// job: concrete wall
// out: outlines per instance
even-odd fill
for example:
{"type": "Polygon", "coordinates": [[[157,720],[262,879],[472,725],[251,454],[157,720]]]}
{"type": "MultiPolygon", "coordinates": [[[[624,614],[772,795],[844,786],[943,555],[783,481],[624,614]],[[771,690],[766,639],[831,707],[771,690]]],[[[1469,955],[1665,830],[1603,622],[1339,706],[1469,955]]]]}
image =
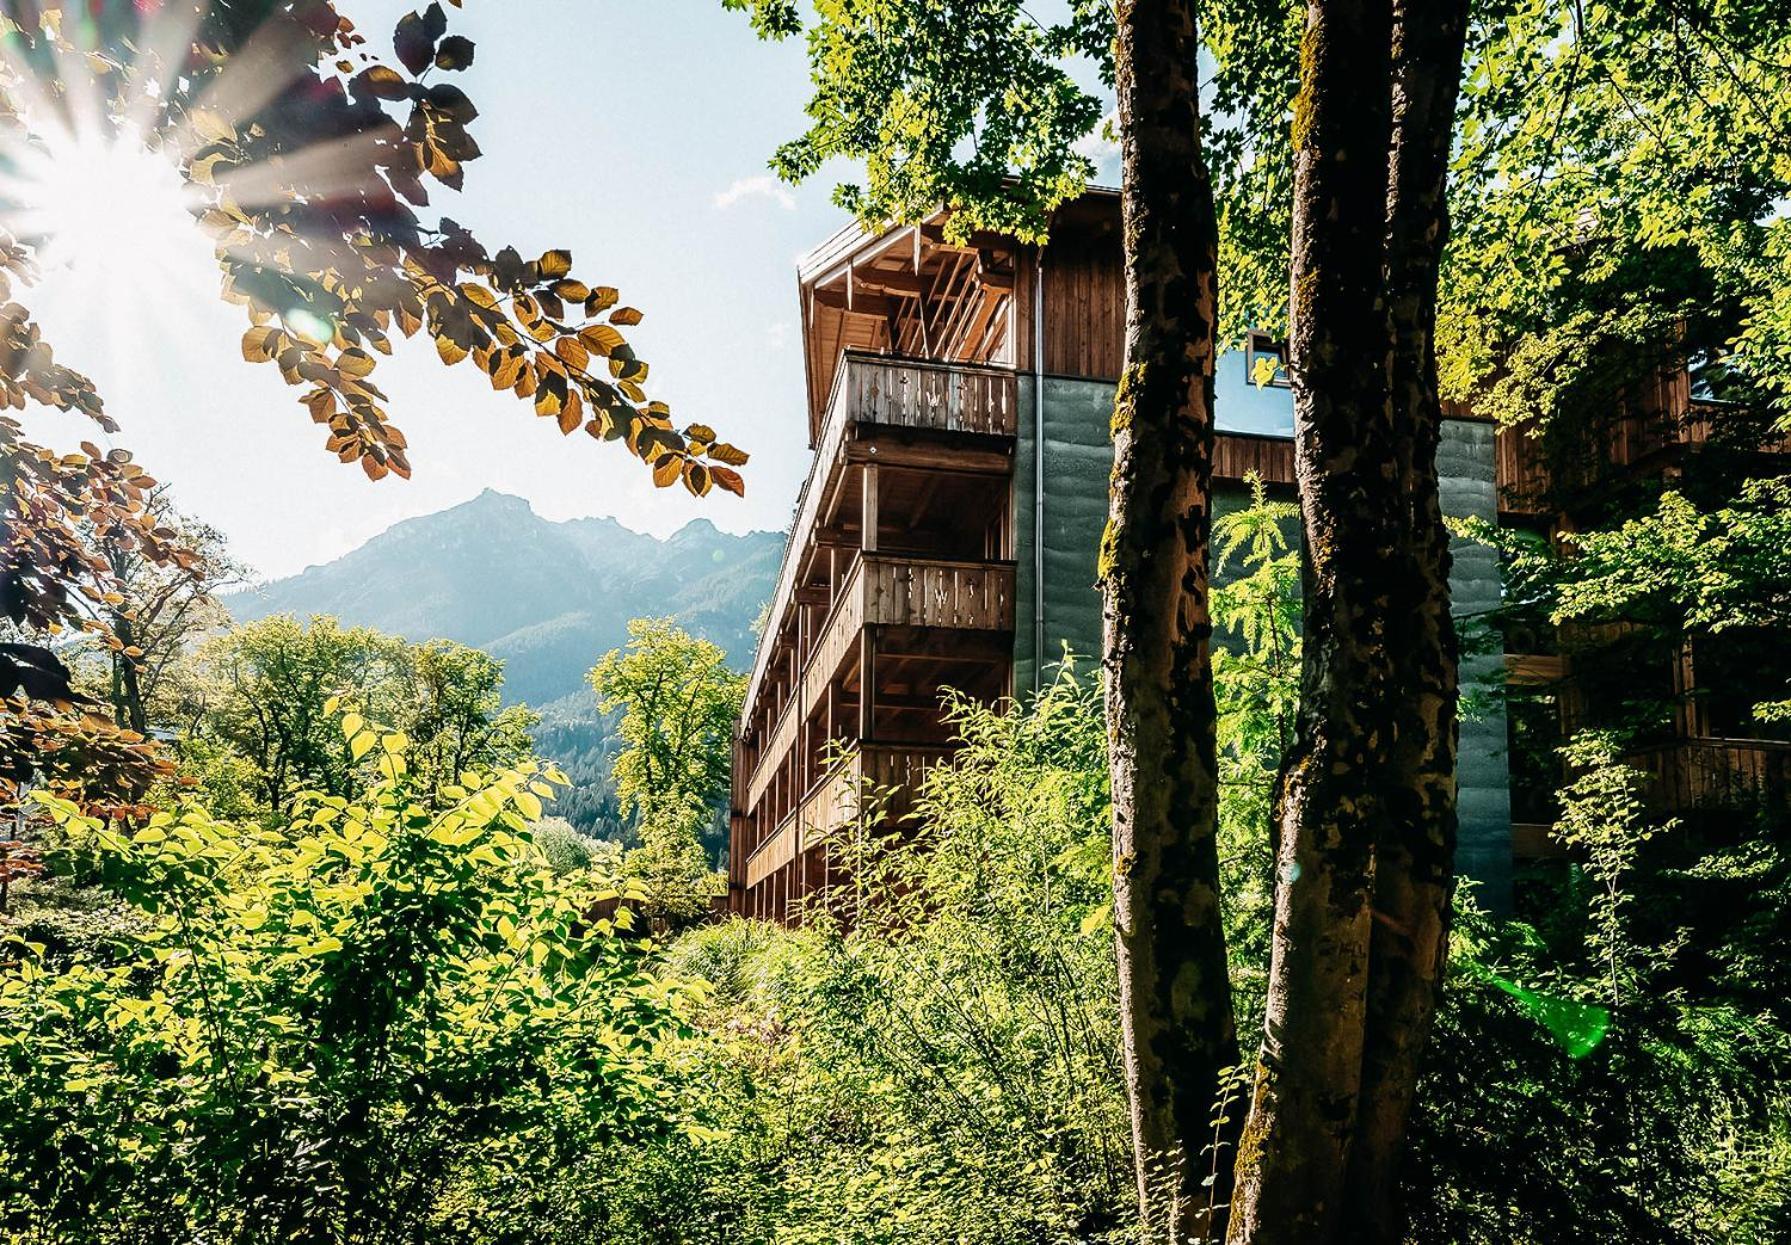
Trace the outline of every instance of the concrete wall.
{"type": "MultiPolygon", "coordinates": [[[[1106,517],[1111,450],[1108,430],[1114,387],[1103,382],[1051,377],[1043,379],[1044,514],[1042,528],[1035,523],[1035,379],[1024,375],[1019,382],[1020,432],[1016,458],[1017,584],[1015,688],[1020,695],[1034,688],[1041,648],[1047,677],[1068,643],[1080,669],[1091,672],[1097,667],[1101,627],[1100,598],[1095,586],[1095,560],[1106,517]],[[1036,640],[1039,601],[1044,603],[1043,644],[1036,640]],[[1043,584],[1034,555],[1040,542],[1043,549],[1043,584]]],[[[1500,653],[1464,657],[1463,680],[1485,684],[1469,699],[1480,715],[1461,724],[1459,871],[1479,881],[1482,902],[1500,908],[1508,902],[1510,881],[1509,801],[1505,714],[1495,679],[1503,664],[1500,653]]],[[[1449,515],[1497,518],[1490,425],[1449,420],[1438,454],[1443,507],[1449,515]]],[[[1457,618],[1483,613],[1499,603],[1500,583],[1497,556],[1491,549],[1456,540],[1451,584],[1457,618]]],[[[1286,427],[1291,427],[1291,393],[1250,388],[1246,431],[1258,431],[1276,415],[1262,408],[1275,401],[1287,404],[1286,427]]],[[[1216,513],[1247,504],[1241,489],[1215,494],[1216,513]]],[[[1226,392],[1220,386],[1220,427],[1228,430],[1226,392]]],[[[1221,366],[1220,381],[1233,378],[1221,366]]]]}
{"type": "MultiPolygon", "coordinates": [[[[1487,632],[1475,622],[1501,603],[1501,572],[1496,550],[1458,538],[1452,541],[1451,607],[1464,640],[1461,675],[1464,697],[1458,756],[1458,808],[1460,824],[1457,857],[1458,874],[1479,881],[1479,902],[1500,911],[1509,907],[1511,886],[1510,807],[1507,721],[1502,686],[1503,650],[1476,653],[1466,650],[1487,646],[1487,632]]],[[[1448,419],[1444,424],[1437,458],[1441,500],[1446,515],[1497,520],[1493,425],[1448,419]]]]}

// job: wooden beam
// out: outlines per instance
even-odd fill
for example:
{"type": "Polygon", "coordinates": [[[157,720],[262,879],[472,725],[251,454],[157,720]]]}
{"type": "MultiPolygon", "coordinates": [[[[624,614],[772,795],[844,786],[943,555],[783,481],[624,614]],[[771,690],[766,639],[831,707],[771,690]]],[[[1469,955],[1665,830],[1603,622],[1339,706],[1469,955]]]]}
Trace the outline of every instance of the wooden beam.
{"type": "Polygon", "coordinates": [[[819,305],[852,314],[887,319],[894,309],[894,300],[885,295],[859,292],[855,294],[842,290],[816,289],[813,294],[815,302],[819,305]]]}
{"type": "Polygon", "coordinates": [[[836,527],[816,528],[812,535],[812,539],[816,545],[831,548],[842,547],[859,548],[860,536],[858,529],[848,524],[836,527]]]}
{"type": "Polygon", "coordinates": [[[905,270],[859,269],[855,271],[857,286],[891,292],[912,298],[922,293],[922,282],[918,273],[905,270]]]}
{"type": "Polygon", "coordinates": [[[972,475],[1006,475],[1012,473],[1013,463],[1011,454],[998,450],[978,450],[928,443],[907,443],[862,439],[846,444],[845,455],[848,462],[882,464],[888,467],[943,471],[972,475]]]}
{"type": "Polygon", "coordinates": [[[858,739],[862,742],[868,742],[874,738],[874,717],[876,666],[876,638],[873,628],[867,627],[860,632],[860,692],[858,700],[858,739]]]}
{"type": "Polygon", "coordinates": [[[938,250],[975,254],[979,249],[998,250],[1009,250],[1015,245],[1013,238],[990,231],[973,231],[965,244],[946,243],[943,224],[922,224],[918,227],[922,236],[938,250]]]}
{"type": "Polygon", "coordinates": [[[923,658],[943,663],[988,665],[1012,660],[1012,641],[1008,633],[1000,631],[971,631],[947,628],[892,627],[885,627],[879,651],[889,661],[907,658],[923,658]]]}
{"type": "Polygon", "coordinates": [[[1011,266],[1001,267],[992,266],[990,256],[985,252],[980,256],[981,262],[979,278],[983,287],[987,290],[1005,293],[1012,293],[1015,287],[1015,272],[1011,266]]]}

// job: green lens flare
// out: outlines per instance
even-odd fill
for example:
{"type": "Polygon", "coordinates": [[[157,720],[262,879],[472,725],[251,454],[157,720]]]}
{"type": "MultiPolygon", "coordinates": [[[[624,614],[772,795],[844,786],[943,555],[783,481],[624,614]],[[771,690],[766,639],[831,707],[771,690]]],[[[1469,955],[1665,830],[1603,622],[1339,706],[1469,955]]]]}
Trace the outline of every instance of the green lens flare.
{"type": "Polygon", "coordinates": [[[1561,1045],[1571,1058],[1579,1059],[1595,1050],[1607,1036],[1610,1025],[1610,1013],[1606,1008],[1530,989],[1498,974],[1475,961],[1468,961],[1474,971],[1496,987],[1511,996],[1525,1013],[1545,1028],[1561,1045]]]}

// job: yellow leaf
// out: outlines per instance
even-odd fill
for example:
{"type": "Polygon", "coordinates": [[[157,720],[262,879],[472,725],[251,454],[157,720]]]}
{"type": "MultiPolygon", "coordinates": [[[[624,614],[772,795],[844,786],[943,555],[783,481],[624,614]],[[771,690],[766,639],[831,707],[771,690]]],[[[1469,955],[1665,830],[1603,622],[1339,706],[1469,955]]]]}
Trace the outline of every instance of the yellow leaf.
{"type": "Polygon", "coordinates": [[[374,359],[359,347],[351,347],[340,354],[337,363],[338,370],[344,375],[358,378],[368,376],[374,369],[374,359]]]}
{"type": "Polygon", "coordinates": [[[216,113],[206,109],[195,109],[189,114],[189,118],[196,133],[209,144],[233,142],[237,137],[235,129],[216,113]]]}
{"type": "Polygon", "coordinates": [[[601,356],[607,356],[615,349],[623,345],[625,340],[619,332],[606,325],[592,325],[580,330],[579,338],[590,351],[601,356]]]}
{"type": "Polygon", "coordinates": [[[620,307],[610,314],[609,320],[613,324],[628,326],[639,324],[642,319],[642,313],[633,307],[620,307]]]}
{"type": "Polygon", "coordinates": [[[360,732],[366,721],[360,713],[350,712],[344,715],[341,725],[344,736],[351,739],[360,732]]]}
{"type": "Polygon", "coordinates": [[[215,153],[201,159],[193,161],[189,169],[189,176],[192,181],[201,185],[215,185],[216,168],[221,163],[228,163],[228,159],[223,153],[215,153]]]}
{"type": "Polygon", "coordinates": [[[587,348],[577,337],[566,336],[558,339],[555,345],[555,352],[568,366],[576,370],[583,371],[589,366],[589,354],[587,348]]]}
{"type": "Polygon", "coordinates": [[[352,758],[358,761],[371,749],[376,741],[372,732],[364,731],[350,738],[349,745],[352,758]]]}
{"type": "Polygon", "coordinates": [[[710,446],[709,453],[710,458],[730,466],[743,466],[748,462],[750,457],[747,453],[728,443],[718,442],[710,446]]]}
{"type": "Polygon", "coordinates": [[[276,334],[276,330],[264,327],[252,327],[244,333],[241,342],[241,353],[245,361],[254,363],[271,361],[270,344],[276,334]]]}
{"type": "Polygon", "coordinates": [[[656,461],[653,468],[653,480],[655,485],[662,488],[669,487],[678,481],[682,472],[682,458],[674,453],[668,452],[661,455],[656,461]]]}
{"type": "Polygon", "coordinates": [[[483,285],[473,282],[460,283],[458,288],[464,297],[481,308],[490,309],[497,307],[499,300],[497,295],[483,285]]]}
{"type": "Polygon", "coordinates": [[[524,816],[532,820],[539,819],[542,815],[542,803],[533,793],[526,791],[518,791],[515,798],[517,806],[524,816]]]}
{"type": "Polygon", "coordinates": [[[571,268],[571,253],[563,248],[546,251],[539,259],[538,266],[542,279],[550,281],[568,276],[571,268]]]}
{"type": "Polygon", "coordinates": [[[569,393],[567,402],[557,416],[558,426],[563,435],[569,435],[582,424],[582,413],[578,405],[578,393],[574,391],[569,393]]]}

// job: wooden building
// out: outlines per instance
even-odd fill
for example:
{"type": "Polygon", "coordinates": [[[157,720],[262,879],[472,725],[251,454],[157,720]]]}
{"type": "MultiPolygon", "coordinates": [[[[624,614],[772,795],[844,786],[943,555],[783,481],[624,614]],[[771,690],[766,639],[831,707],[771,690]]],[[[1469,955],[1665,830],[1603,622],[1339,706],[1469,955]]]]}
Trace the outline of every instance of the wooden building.
{"type": "MultiPolygon", "coordinates": [[[[1633,623],[1555,626],[1513,627],[1507,637],[1508,705],[1512,719],[1513,853],[1520,860],[1562,855],[1550,834],[1562,772],[1555,749],[1579,729],[1609,725],[1610,710],[1627,707],[1626,733],[1636,740],[1625,761],[1646,775],[1647,794],[1659,810],[1735,824],[1754,818],[1784,819],[1791,810],[1791,738],[1784,725],[1758,722],[1751,707],[1791,679],[1791,665],[1779,635],[1740,628],[1700,639],[1674,638],[1633,623]],[[1652,728],[1634,707],[1639,701],[1657,704],[1652,728]]],[[[1500,428],[1496,448],[1500,524],[1558,540],[1577,530],[1603,526],[1668,485],[1727,496],[1736,477],[1784,474],[1791,438],[1757,413],[1701,395],[1688,368],[1674,367],[1611,397],[1608,413],[1569,444],[1552,446],[1533,427],[1500,428]]]]}
{"type": "MultiPolygon", "coordinates": [[[[992,235],[948,242],[940,222],[873,235],[849,227],[804,259],[798,269],[813,467],[803,488],[736,737],[730,825],[730,909],[785,920],[792,901],[827,883],[827,838],[852,820],[863,779],[904,790],[952,749],[938,694],[947,685],[991,701],[1031,689],[1065,645],[1092,658],[1101,638],[1094,560],[1106,514],[1110,409],[1124,351],[1118,196],[1096,191],[1060,210],[1044,250],[992,235]]],[[[1246,382],[1265,341],[1221,359],[1215,509],[1242,503],[1248,472],[1292,494],[1292,401],[1286,385],[1246,382]]],[[[1464,861],[1495,886],[1510,860],[1503,717],[1464,730],[1464,861]]],[[[1445,508],[1491,518],[1497,513],[1491,426],[1451,419],[1444,449],[1445,508]]],[[[1497,603],[1497,567],[1489,550],[1460,549],[1455,592],[1470,609],[1497,603]]]]}
{"type": "MultiPolygon", "coordinates": [[[[946,685],[991,701],[1031,690],[1065,646],[1092,659],[1100,647],[1100,605],[1093,564],[1107,509],[1110,410],[1124,351],[1118,196],[1097,190],[1059,210],[1045,249],[990,235],[949,243],[940,221],[872,236],[848,227],[798,265],[810,441],[816,457],[803,490],[739,726],[730,814],[730,909],[759,917],[788,920],[791,902],[828,882],[828,838],[852,822],[862,780],[896,789],[896,816],[919,775],[952,752],[937,698],[946,685]]],[[[1678,477],[1737,421],[1697,395],[1684,368],[1613,398],[1610,417],[1591,443],[1548,452],[1529,428],[1496,428],[1463,409],[1447,410],[1438,462],[1444,511],[1557,534],[1596,517],[1590,507],[1610,490],[1678,477]]],[[[1514,859],[1551,853],[1546,811],[1532,798],[1560,781],[1553,746],[1586,720],[1585,705],[1598,695],[1588,661],[1551,633],[1513,652],[1464,657],[1463,681],[1548,693],[1531,697],[1493,695],[1460,725],[1458,866],[1494,907],[1508,896],[1514,859]]],[[[1654,798],[1669,810],[1785,803],[1791,787],[1791,743],[1746,737],[1714,674],[1722,655],[1686,647],[1621,676],[1662,679],[1676,707],[1663,737],[1640,744],[1630,762],[1652,776],[1654,798]]],[[[1214,511],[1241,504],[1248,472],[1292,496],[1292,400],[1285,383],[1250,384],[1265,340],[1219,359],[1214,511]]],[[[1456,540],[1451,583],[1457,618],[1500,608],[1502,575],[1493,549],[1456,540]]],[[[1768,432],[1755,448],[1781,465],[1791,442],[1768,432]]]]}

